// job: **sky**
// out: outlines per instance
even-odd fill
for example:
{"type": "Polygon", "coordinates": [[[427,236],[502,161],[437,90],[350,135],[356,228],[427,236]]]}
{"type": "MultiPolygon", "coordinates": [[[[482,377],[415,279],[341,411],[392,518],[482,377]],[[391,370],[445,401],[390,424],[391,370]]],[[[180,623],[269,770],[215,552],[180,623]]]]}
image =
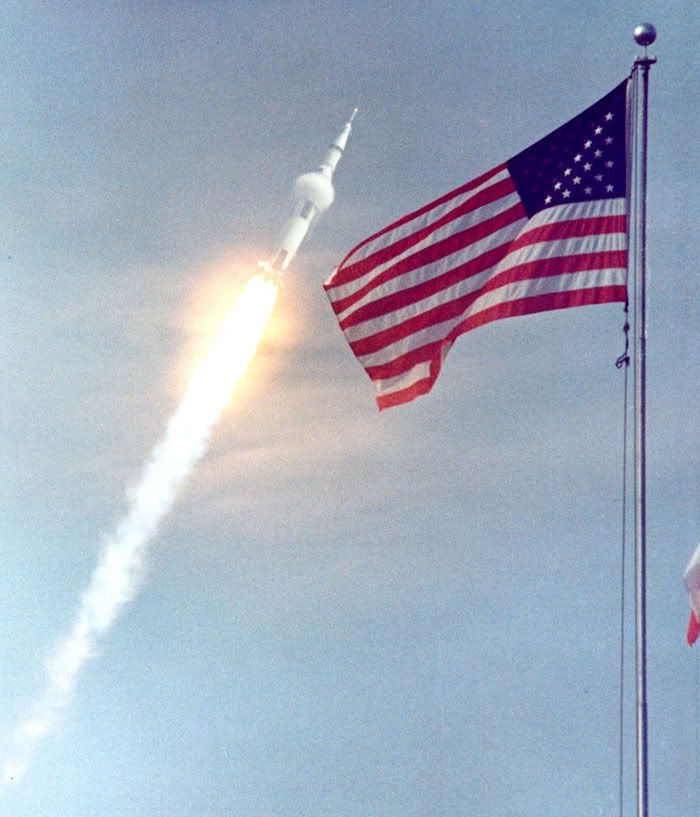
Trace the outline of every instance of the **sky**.
{"type": "MultiPolygon", "coordinates": [[[[45,657],[67,630],[97,561],[103,536],[124,513],[127,495],[225,314],[260,258],[268,258],[291,208],[293,178],[316,166],[355,106],[359,108],[347,152],[335,175],[336,198],[290,267],[260,351],[213,434],[210,445],[148,551],[144,582],[84,670],[61,727],[40,742],[24,779],[0,792],[2,817],[327,817],[520,817],[618,815],[619,694],[623,377],[613,364],[624,347],[619,303],[493,323],[458,339],[430,396],[379,414],[368,381],[339,330],[321,285],[352,246],[383,225],[509,158],[601,97],[624,78],[638,52],[630,31],[645,18],[658,27],[650,102],[648,403],[650,804],[653,817],[700,815],[699,656],[683,642],[688,609],[681,576],[700,535],[698,326],[697,143],[698,8],[694,2],[463,3],[436,2],[13,2],[1,8],[0,350],[0,546],[4,565],[0,606],[0,753],[43,689],[45,657]]],[[[624,814],[633,814],[632,610],[625,612],[624,814]]]]}

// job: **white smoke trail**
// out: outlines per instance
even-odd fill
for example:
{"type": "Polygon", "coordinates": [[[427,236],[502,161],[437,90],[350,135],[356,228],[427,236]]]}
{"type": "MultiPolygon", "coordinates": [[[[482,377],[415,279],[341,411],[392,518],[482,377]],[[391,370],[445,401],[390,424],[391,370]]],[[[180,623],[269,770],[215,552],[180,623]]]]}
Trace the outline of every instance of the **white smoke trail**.
{"type": "Polygon", "coordinates": [[[57,727],[71,702],[80,671],[93,656],[101,639],[110,629],[124,607],[134,596],[142,575],[145,552],[163,518],[172,507],[179,489],[206,449],[212,429],[224,409],[232,389],[245,371],[255,352],[276,300],[277,285],[267,277],[257,275],[249,280],[221,327],[205,359],[190,381],[182,401],[168,424],[164,435],[145,464],[140,481],[128,495],[128,509],[112,533],[104,539],[98,564],[81,599],[73,626],[47,659],[44,691],[27,718],[18,724],[12,736],[10,751],[4,762],[1,783],[16,783],[25,773],[37,742],[57,727]]]}

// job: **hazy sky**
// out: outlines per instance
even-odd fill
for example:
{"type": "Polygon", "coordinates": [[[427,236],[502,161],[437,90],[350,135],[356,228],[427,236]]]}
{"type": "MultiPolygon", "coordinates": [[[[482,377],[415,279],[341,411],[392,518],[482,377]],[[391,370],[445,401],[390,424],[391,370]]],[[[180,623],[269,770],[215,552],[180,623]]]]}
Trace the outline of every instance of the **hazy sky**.
{"type": "MultiPolygon", "coordinates": [[[[660,29],[652,78],[649,186],[649,682],[652,817],[700,814],[698,657],[683,641],[688,605],[680,578],[700,535],[698,325],[698,10],[695,2],[434,2],[5,2],[1,10],[0,237],[2,388],[0,395],[0,544],[4,566],[0,610],[0,738],[5,739],[42,690],[44,655],[67,629],[96,562],[101,538],[124,510],[125,498],[228,306],[260,258],[268,256],[288,213],[294,176],[316,165],[355,105],[360,109],[346,155],[336,173],[336,201],[303,247],[287,276],[265,344],[149,555],[146,582],[82,677],[64,725],[42,743],[23,782],[0,794],[2,817],[482,817],[617,815],[622,379],[613,362],[623,349],[621,305],[570,310],[491,324],[458,340],[431,395],[379,415],[369,382],[344,341],[320,285],[346,252],[372,231],[513,155],[596,100],[624,78],[637,51],[630,32],[644,18],[660,29]]],[[[625,712],[628,805],[633,806],[633,709],[630,697],[625,712]]]]}

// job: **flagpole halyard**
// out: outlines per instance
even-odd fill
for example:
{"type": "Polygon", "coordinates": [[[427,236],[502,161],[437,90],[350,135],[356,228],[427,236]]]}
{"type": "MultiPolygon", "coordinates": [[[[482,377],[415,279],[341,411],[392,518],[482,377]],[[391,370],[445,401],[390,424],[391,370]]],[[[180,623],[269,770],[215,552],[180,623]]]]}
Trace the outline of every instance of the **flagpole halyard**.
{"type": "Polygon", "coordinates": [[[656,31],[653,25],[644,23],[634,29],[634,40],[644,47],[644,55],[635,59],[633,73],[637,88],[633,125],[634,154],[634,198],[635,325],[635,508],[636,682],[637,784],[637,817],[648,817],[648,736],[646,642],[647,627],[646,618],[646,343],[646,218],[648,117],[648,71],[657,58],[647,54],[647,47],[656,40],[656,31]]]}

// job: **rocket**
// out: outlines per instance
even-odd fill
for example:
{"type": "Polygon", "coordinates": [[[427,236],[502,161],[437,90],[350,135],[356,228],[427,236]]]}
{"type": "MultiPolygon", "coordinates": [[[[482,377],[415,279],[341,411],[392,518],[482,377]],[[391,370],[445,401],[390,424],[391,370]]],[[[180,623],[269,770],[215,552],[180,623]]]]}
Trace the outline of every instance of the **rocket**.
{"type": "Polygon", "coordinates": [[[300,175],[294,183],[295,206],[293,212],[284,227],[277,249],[269,261],[259,263],[262,269],[268,273],[278,277],[287,269],[317,216],[331,205],[335,196],[332,180],[335,169],[344,152],[352,127],[352,123],[357,112],[355,107],[350,118],[332,144],[317,169],[300,175]]]}

